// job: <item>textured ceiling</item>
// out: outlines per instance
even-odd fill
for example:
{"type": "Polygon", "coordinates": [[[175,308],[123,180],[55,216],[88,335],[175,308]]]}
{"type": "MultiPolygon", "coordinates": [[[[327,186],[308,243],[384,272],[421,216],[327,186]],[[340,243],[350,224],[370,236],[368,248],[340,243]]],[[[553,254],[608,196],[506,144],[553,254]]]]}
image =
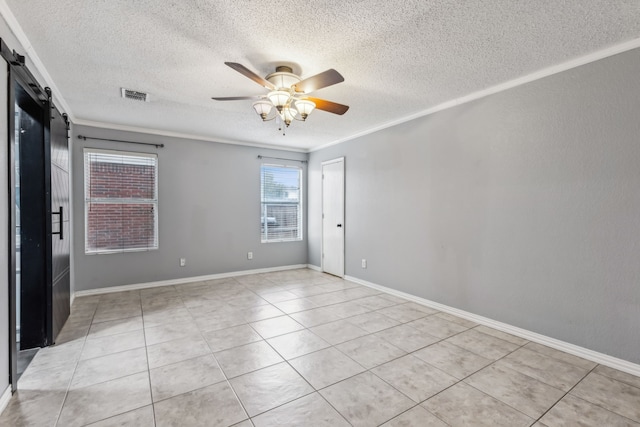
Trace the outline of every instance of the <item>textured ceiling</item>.
{"type": "Polygon", "coordinates": [[[5,0],[77,120],[138,127],[185,134],[215,140],[310,149],[355,135],[419,112],[450,100],[640,36],[640,3],[636,0],[471,0],[339,1],[183,0],[5,0]],[[273,122],[262,123],[251,107],[251,101],[215,102],[210,96],[262,95],[266,90],[222,63],[226,61],[239,62],[262,76],[274,71],[275,64],[289,64],[304,78],[334,67],[346,78],[343,83],[317,91],[312,95],[351,106],[343,117],[316,110],[305,123],[294,122],[283,137],[273,122]],[[150,104],[120,98],[121,86],[150,93],[150,104]]]}

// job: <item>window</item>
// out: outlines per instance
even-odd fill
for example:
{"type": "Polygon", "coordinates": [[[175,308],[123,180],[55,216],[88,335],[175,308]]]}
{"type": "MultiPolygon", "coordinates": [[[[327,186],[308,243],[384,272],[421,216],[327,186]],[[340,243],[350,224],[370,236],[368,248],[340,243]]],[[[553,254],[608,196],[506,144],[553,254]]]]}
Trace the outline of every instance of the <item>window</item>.
{"type": "Polygon", "coordinates": [[[302,190],[302,170],[298,167],[279,166],[263,164],[261,168],[261,242],[278,242],[302,240],[302,190]]]}
{"type": "Polygon", "coordinates": [[[153,154],[112,151],[92,149],[84,149],[85,202],[85,253],[104,253],[158,249],[157,155],[153,154]]]}

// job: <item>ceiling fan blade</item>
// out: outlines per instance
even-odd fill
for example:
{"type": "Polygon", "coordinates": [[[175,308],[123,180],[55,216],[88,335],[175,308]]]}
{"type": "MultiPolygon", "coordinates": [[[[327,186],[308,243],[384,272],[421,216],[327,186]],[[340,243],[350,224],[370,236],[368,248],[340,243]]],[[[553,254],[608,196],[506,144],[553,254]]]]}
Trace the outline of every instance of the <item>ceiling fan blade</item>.
{"type": "Polygon", "coordinates": [[[317,109],[329,112],[340,115],[346,113],[349,108],[349,106],[321,99],[308,97],[304,99],[310,100],[316,104],[316,109],[317,109]]]}
{"type": "Polygon", "coordinates": [[[296,92],[309,93],[344,81],[344,77],[339,72],[334,69],[331,69],[305,79],[292,86],[296,92]]]}
{"type": "Polygon", "coordinates": [[[274,85],[268,81],[253,72],[244,66],[238,63],[230,62],[225,62],[225,64],[240,73],[254,81],[260,85],[268,89],[272,90],[276,89],[274,85]]]}
{"type": "Polygon", "coordinates": [[[255,99],[259,99],[262,97],[258,96],[236,96],[234,97],[212,97],[213,100],[222,101],[245,100],[255,99]]]}

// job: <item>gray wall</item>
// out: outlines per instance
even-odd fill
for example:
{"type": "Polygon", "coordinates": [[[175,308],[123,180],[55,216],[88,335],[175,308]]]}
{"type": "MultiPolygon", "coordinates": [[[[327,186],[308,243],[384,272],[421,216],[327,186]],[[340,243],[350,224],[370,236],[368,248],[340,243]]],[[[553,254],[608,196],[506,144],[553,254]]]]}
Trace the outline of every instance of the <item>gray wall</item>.
{"type": "Polygon", "coordinates": [[[640,50],[633,50],[348,142],[311,153],[309,168],[309,263],[320,266],[321,200],[320,162],[341,156],[346,156],[346,274],[640,364],[640,263],[638,258],[640,237],[640,50]],[[368,259],[368,269],[361,269],[360,259],[368,259]]]}
{"type": "MultiPolygon", "coordinates": [[[[79,126],[73,126],[73,175],[75,282],[76,291],[230,272],[307,263],[306,231],[302,242],[260,243],[260,164],[259,155],[299,159],[306,159],[309,154],[158,136],[79,126]],[[84,146],[143,152],[157,152],[159,165],[159,250],[118,254],[84,255],[84,242],[83,150],[84,146]],[[165,144],[164,148],[157,149],[145,146],[77,139],[77,135],[165,144]],[[179,267],[180,257],[186,258],[187,267],[179,267]],[[247,260],[248,251],[253,251],[253,260],[247,260]]],[[[298,162],[274,161],[279,164],[302,165],[298,162]]]]}

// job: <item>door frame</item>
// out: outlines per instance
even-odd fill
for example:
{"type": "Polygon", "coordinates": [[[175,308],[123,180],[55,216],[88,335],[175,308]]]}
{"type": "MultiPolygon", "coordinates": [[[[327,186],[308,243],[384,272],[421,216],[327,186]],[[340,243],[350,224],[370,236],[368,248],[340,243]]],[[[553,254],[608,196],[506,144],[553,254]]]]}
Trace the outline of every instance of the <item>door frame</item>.
{"type": "Polygon", "coordinates": [[[345,202],[346,178],[345,156],[321,162],[321,242],[321,270],[325,273],[324,264],[324,242],[325,238],[324,233],[325,232],[324,225],[324,166],[329,164],[340,163],[342,164],[342,186],[341,190],[342,202],[342,211],[343,223],[341,233],[342,247],[340,255],[341,256],[342,266],[339,277],[345,277],[345,220],[346,206],[345,202]]]}

